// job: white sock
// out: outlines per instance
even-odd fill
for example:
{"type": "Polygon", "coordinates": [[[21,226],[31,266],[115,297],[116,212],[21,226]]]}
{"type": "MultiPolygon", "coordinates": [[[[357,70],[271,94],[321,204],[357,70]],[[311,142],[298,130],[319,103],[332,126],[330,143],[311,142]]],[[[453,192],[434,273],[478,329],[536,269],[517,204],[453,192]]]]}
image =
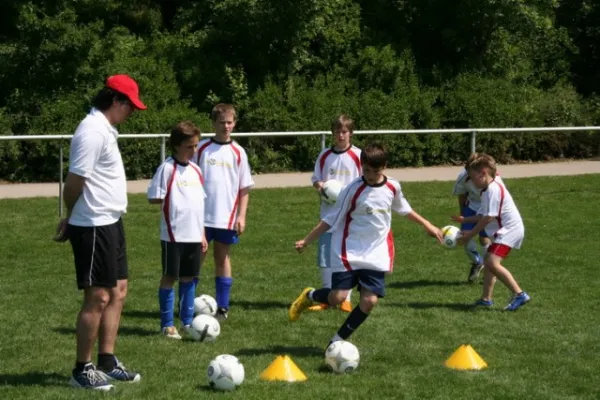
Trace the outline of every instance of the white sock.
{"type": "Polygon", "coordinates": [[[332,343],[338,341],[342,341],[343,339],[336,333],[333,337],[330,342],[332,343]]]}
{"type": "Polygon", "coordinates": [[[313,301],[314,301],[313,296],[313,294],[315,290],[313,289],[314,290],[310,290],[308,293],[308,298],[313,301]]]}
{"type": "Polygon", "coordinates": [[[474,240],[470,240],[465,246],[464,248],[466,253],[473,264],[480,264],[481,262],[481,257],[477,249],[477,245],[475,241],[474,240]]]}
{"type": "Polygon", "coordinates": [[[349,290],[345,300],[346,301],[350,302],[351,300],[352,290],[349,290]]]}

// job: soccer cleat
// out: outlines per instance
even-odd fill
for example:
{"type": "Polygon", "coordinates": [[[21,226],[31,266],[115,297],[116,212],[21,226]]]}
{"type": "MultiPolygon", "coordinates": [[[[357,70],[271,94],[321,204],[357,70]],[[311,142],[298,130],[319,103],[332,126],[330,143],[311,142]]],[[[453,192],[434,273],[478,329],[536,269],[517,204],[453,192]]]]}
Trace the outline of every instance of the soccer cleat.
{"type": "Polygon", "coordinates": [[[99,370],[98,373],[102,375],[107,380],[117,381],[122,382],[128,382],[135,383],[141,381],[141,376],[139,373],[128,371],[122,363],[118,361],[115,356],[116,366],[110,371],[105,371],[99,370]]]}
{"type": "Polygon", "coordinates": [[[177,330],[174,326],[169,326],[171,327],[163,327],[162,329],[162,333],[165,337],[173,339],[179,340],[182,338],[177,330]]]}
{"type": "Polygon", "coordinates": [[[295,321],[299,319],[302,312],[313,304],[312,300],[308,297],[308,293],[312,290],[315,290],[311,287],[306,287],[302,292],[292,304],[289,309],[288,313],[290,321],[295,321]]]}
{"type": "Polygon", "coordinates": [[[215,317],[218,321],[223,321],[228,319],[228,309],[223,307],[219,307],[216,312],[215,317]]]}
{"type": "Polygon", "coordinates": [[[340,307],[339,307],[341,311],[349,313],[352,312],[352,305],[350,301],[346,300],[340,304],[340,307]]]}
{"type": "Polygon", "coordinates": [[[111,390],[115,387],[110,384],[104,375],[99,371],[96,368],[92,363],[87,363],[82,371],[78,372],[74,369],[69,384],[76,388],[80,388],[107,391],[111,390]]]}
{"type": "Polygon", "coordinates": [[[511,300],[508,305],[504,308],[504,310],[509,311],[515,311],[527,303],[532,299],[530,297],[525,291],[513,296],[511,300]]]}
{"type": "Polygon", "coordinates": [[[492,300],[490,300],[478,299],[473,305],[474,308],[491,308],[494,304],[492,300]]]}
{"type": "Polygon", "coordinates": [[[322,303],[323,304],[319,304],[312,306],[308,307],[307,311],[324,311],[328,309],[330,305],[326,304],[322,303]]]}
{"type": "Polygon", "coordinates": [[[484,266],[483,264],[477,264],[473,263],[469,273],[468,279],[468,283],[472,283],[476,282],[478,278],[481,271],[483,270],[484,266]]]}

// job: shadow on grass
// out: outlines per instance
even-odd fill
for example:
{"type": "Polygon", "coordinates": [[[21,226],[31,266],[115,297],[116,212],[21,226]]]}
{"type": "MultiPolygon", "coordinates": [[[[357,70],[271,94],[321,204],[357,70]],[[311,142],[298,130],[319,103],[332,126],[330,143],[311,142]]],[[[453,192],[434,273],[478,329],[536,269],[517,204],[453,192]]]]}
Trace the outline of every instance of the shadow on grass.
{"type": "Polygon", "coordinates": [[[466,303],[445,303],[423,302],[411,302],[407,303],[386,303],[386,305],[398,307],[405,307],[417,309],[421,309],[444,308],[449,309],[455,311],[470,312],[474,311],[473,305],[466,303]]]}
{"type": "Polygon", "coordinates": [[[324,353],[324,349],[313,346],[273,346],[265,348],[244,348],[237,351],[234,355],[241,356],[254,356],[266,354],[283,355],[288,355],[296,357],[323,357],[324,353]]]}
{"type": "Polygon", "coordinates": [[[55,373],[29,372],[30,373],[18,374],[0,374],[0,385],[5,386],[61,386],[65,387],[68,383],[68,378],[63,375],[55,373]]]}
{"type": "Polygon", "coordinates": [[[258,310],[273,309],[286,309],[290,306],[291,302],[267,301],[251,301],[237,300],[230,303],[231,307],[239,307],[243,309],[250,310],[254,309],[258,310]]]}
{"type": "Polygon", "coordinates": [[[149,311],[145,310],[123,310],[122,312],[122,316],[138,318],[144,318],[159,319],[160,317],[160,311],[158,310],[149,311]]]}
{"type": "Polygon", "coordinates": [[[467,286],[468,284],[463,281],[452,281],[430,280],[416,280],[418,281],[398,282],[393,282],[385,286],[388,288],[411,289],[432,286],[443,286],[447,287],[462,286],[467,286]]]}
{"type": "MultiPolygon", "coordinates": [[[[150,330],[137,327],[121,326],[119,329],[118,334],[122,336],[156,336],[159,331],[157,330],[150,330]]],[[[75,328],[59,327],[53,329],[55,332],[66,335],[75,335],[76,331],[75,328]]]]}

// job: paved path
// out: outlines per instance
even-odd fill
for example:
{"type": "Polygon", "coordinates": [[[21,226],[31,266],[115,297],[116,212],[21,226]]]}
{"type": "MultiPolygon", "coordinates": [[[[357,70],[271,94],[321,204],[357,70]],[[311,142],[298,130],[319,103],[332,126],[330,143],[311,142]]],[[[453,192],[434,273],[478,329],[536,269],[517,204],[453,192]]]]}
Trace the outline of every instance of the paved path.
{"type": "MultiPolygon", "coordinates": [[[[591,174],[600,174],[600,161],[586,161],[505,165],[499,167],[502,176],[506,178],[591,174]]],[[[462,167],[445,167],[438,167],[390,169],[386,173],[402,182],[413,181],[453,181],[462,167]]],[[[9,198],[42,197],[58,197],[59,183],[39,183],[37,184],[0,184],[0,199],[9,198]]],[[[280,174],[271,174],[253,175],[257,188],[286,187],[303,187],[310,186],[311,173],[284,173],[280,174]]],[[[128,181],[128,193],[145,193],[148,185],[148,180],[128,181]]]]}

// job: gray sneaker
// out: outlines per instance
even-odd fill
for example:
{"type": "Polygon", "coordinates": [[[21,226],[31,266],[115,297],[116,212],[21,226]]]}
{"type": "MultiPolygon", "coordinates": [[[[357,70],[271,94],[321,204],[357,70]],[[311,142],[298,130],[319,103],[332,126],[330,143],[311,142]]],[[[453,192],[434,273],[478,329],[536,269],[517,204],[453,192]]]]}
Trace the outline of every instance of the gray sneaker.
{"type": "Polygon", "coordinates": [[[93,363],[87,363],[82,371],[78,372],[74,369],[69,382],[72,387],[105,391],[113,390],[114,386],[110,384],[103,374],[99,371],[96,368],[93,363]]]}
{"type": "Polygon", "coordinates": [[[472,264],[469,274],[468,279],[468,283],[475,283],[477,280],[481,271],[483,270],[484,266],[483,264],[472,264]]]}

